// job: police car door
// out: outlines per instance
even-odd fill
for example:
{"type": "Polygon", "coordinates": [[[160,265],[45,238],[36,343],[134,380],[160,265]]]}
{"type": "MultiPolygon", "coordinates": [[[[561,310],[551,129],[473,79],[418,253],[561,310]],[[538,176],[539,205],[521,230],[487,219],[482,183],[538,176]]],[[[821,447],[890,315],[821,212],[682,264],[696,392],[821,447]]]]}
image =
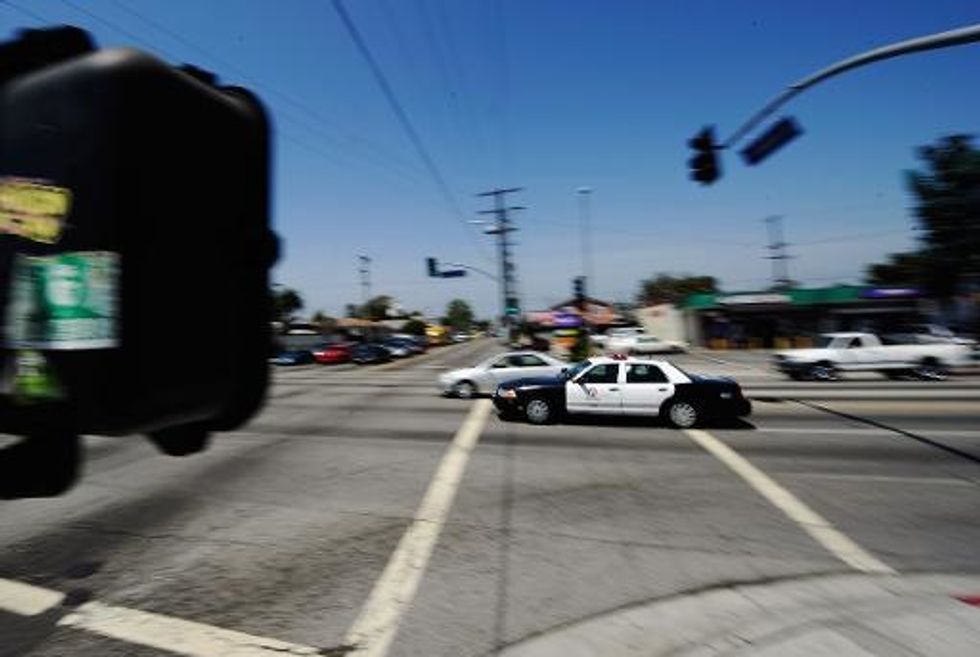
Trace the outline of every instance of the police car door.
{"type": "Polygon", "coordinates": [[[566,383],[566,409],[570,412],[618,414],[622,412],[621,386],[619,382],[620,370],[620,363],[601,363],[595,365],[574,379],[566,383]]]}
{"type": "Polygon", "coordinates": [[[658,415],[661,404],[674,394],[674,386],[660,367],[652,363],[628,363],[626,367],[626,377],[622,387],[622,397],[623,413],[631,415],[658,415]]]}

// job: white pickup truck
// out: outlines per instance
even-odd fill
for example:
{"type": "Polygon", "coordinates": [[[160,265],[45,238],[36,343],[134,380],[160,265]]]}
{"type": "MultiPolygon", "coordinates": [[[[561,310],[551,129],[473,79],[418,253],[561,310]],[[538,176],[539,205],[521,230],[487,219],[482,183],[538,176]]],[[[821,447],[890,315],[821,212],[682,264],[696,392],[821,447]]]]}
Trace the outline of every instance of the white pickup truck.
{"type": "Polygon", "coordinates": [[[971,364],[971,348],[965,345],[951,344],[884,344],[876,335],[858,332],[843,333],[830,333],[821,335],[814,348],[799,349],[776,352],[773,356],[773,366],[795,380],[836,380],[842,372],[867,371],[877,372],[891,379],[915,378],[925,380],[943,380],[951,368],[971,364]]]}

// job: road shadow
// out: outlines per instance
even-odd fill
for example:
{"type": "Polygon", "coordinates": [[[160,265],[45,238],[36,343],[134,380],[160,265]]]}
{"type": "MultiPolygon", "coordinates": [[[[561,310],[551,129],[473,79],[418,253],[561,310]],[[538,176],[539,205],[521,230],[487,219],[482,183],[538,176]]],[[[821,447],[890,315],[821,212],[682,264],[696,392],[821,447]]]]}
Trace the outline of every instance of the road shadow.
{"type": "MultiPolygon", "coordinates": [[[[556,424],[574,426],[657,428],[673,428],[668,423],[659,417],[637,416],[571,415],[558,420],[556,424]]],[[[756,430],[756,426],[743,418],[728,418],[724,419],[715,419],[704,422],[697,428],[733,430],[756,430]]],[[[498,415],[500,421],[524,424],[529,424],[522,416],[498,415]]]]}

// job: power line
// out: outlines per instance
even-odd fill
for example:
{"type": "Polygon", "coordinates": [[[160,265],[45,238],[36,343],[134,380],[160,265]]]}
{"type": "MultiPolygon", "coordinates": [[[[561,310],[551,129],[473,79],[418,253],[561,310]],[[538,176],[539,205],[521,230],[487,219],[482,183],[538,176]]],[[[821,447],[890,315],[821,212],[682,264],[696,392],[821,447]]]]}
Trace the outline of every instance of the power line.
{"type": "MultiPolygon", "coordinates": [[[[292,99],[287,95],[256,80],[239,67],[217,56],[159,23],[117,1],[116,4],[145,23],[234,72],[247,81],[288,103],[304,111],[318,121],[325,123],[324,119],[302,104],[292,99]]],[[[138,43],[150,51],[167,60],[178,61],[181,57],[151,42],[139,35],[69,0],[62,0],[62,3],[108,28],[138,43]]],[[[379,151],[374,158],[366,158],[372,163],[392,173],[417,181],[419,179],[413,169],[399,170],[391,165],[399,160],[395,156],[379,151]]],[[[291,115],[280,110],[280,114],[286,119],[321,138],[339,145],[343,143],[319,129],[303,123],[291,115]]],[[[50,21],[34,13],[37,19],[46,23],[50,21]]],[[[360,139],[367,147],[372,145],[365,140],[360,139]]]]}
{"type": "Polygon", "coordinates": [[[31,10],[27,9],[7,0],[0,0],[0,3],[5,4],[18,12],[42,23],[48,23],[48,20],[31,10]]]}
{"type": "MultiPolygon", "coordinates": [[[[113,3],[121,9],[152,28],[189,48],[253,85],[306,115],[309,121],[343,131],[339,126],[308,106],[286,93],[254,78],[240,67],[185,37],[167,26],[118,0],[113,3]]],[[[376,165],[399,175],[416,179],[419,175],[414,166],[376,144],[362,137],[343,134],[343,139],[328,134],[315,125],[311,125],[286,112],[280,110],[279,114],[300,127],[337,146],[348,148],[352,146],[363,148],[365,159],[376,165]],[[395,168],[396,164],[406,169],[395,168]]]]}
{"type": "Polygon", "coordinates": [[[444,177],[426,148],[382,69],[344,5],[343,0],[333,0],[333,5],[340,19],[359,52],[367,64],[387,101],[428,172],[433,179],[441,195],[456,216],[467,235],[477,246],[485,259],[489,259],[466,225],[462,210],[453,195],[444,177]]]}

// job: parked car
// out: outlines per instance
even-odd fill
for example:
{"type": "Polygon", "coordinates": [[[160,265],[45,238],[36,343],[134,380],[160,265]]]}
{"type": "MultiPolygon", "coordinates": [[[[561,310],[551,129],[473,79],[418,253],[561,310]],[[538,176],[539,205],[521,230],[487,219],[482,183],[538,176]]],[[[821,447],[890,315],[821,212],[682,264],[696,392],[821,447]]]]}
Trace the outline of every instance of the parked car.
{"type": "Polygon", "coordinates": [[[463,398],[470,398],[483,392],[491,392],[502,382],[529,376],[557,375],[567,364],[549,355],[528,351],[519,351],[493,356],[470,368],[459,369],[444,373],[438,379],[438,387],[443,394],[463,398]]]}
{"type": "Polygon", "coordinates": [[[295,349],[291,350],[284,350],[280,351],[269,360],[272,364],[287,366],[309,364],[314,362],[314,356],[312,351],[305,349],[295,349]]]}
{"type": "Polygon", "coordinates": [[[644,333],[613,337],[608,340],[605,346],[606,351],[611,353],[632,354],[648,354],[681,353],[687,351],[687,344],[677,341],[663,340],[655,336],[644,333]]]}
{"type": "Polygon", "coordinates": [[[414,342],[405,339],[389,337],[382,340],[381,344],[388,349],[393,357],[400,358],[408,357],[418,353],[418,347],[414,342]]]}
{"type": "Polygon", "coordinates": [[[832,380],[839,378],[841,373],[851,371],[868,371],[877,372],[889,378],[899,378],[912,377],[924,380],[943,380],[951,368],[970,364],[971,349],[968,345],[952,344],[885,344],[875,335],[868,333],[850,332],[846,333],[830,333],[820,336],[816,348],[800,349],[776,352],[773,356],[773,366],[793,379],[832,380]]]}
{"type": "Polygon", "coordinates": [[[348,343],[332,343],[320,347],[314,350],[313,354],[316,361],[321,364],[336,364],[349,362],[351,358],[351,353],[352,345],[348,343]]]}
{"type": "Polygon", "coordinates": [[[618,357],[600,357],[583,361],[553,376],[522,378],[503,383],[497,387],[493,403],[503,416],[522,417],[534,424],[545,424],[559,419],[567,414],[596,414],[620,416],[658,416],[677,428],[690,428],[708,420],[742,417],[752,414],[751,402],[745,398],[738,383],[731,379],[689,374],[665,361],[618,357]]]}
{"type": "Polygon", "coordinates": [[[428,347],[428,339],[424,336],[415,335],[404,333],[396,333],[389,336],[392,338],[396,338],[409,341],[413,346],[417,353],[424,353],[428,347]]]}
{"type": "Polygon", "coordinates": [[[599,334],[590,336],[591,343],[601,347],[606,347],[609,341],[612,340],[638,335],[645,333],[645,328],[637,326],[630,327],[618,327],[609,329],[603,334],[599,334]]]}
{"type": "Polygon", "coordinates": [[[351,361],[358,364],[367,364],[384,363],[390,361],[392,357],[391,351],[382,345],[374,343],[364,343],[354,346],[351,350],[351,361]]]}

